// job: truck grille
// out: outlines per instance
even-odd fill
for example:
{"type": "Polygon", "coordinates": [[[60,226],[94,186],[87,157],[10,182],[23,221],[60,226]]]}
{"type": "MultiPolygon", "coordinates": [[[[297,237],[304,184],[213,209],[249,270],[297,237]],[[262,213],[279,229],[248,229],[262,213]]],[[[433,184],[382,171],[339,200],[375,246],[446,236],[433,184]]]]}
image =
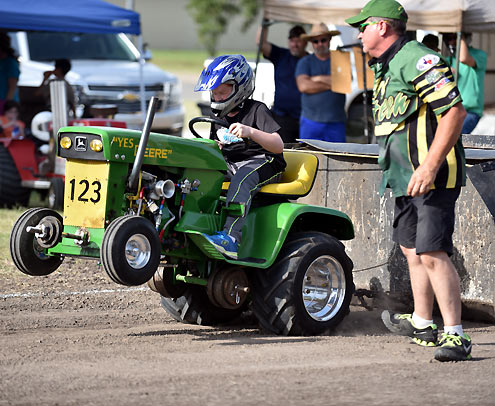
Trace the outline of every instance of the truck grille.
{"type": "MultiPolygon", "coordinates": [[[[105,91],[126,92],[124,91],[131,92],[140,92],[140,86],[116,86],[94,85],[89,85],[89,91],[105,91]]],[[[156,84],[152,85],[145,85],[145,91],[160,92],[164,90],[164,84],[156,84]]]]}
{"type": "MultiPolygon", "coordinates": [[[[141,111],[141,105],[139,100],[134,101],[116,100],[110,100],[94,99],[89,101],[88,105],[102,104],[102,103],[115,105],[118,109],[118,113],[123,114],[135,113],[141,111]]],[[[162,110],[163,101],[160,99],[158,103],[157,110],[162,110]]],[[[147,100],[146,105],[146,109],[148,108],[149,100],[147,100]]]]}

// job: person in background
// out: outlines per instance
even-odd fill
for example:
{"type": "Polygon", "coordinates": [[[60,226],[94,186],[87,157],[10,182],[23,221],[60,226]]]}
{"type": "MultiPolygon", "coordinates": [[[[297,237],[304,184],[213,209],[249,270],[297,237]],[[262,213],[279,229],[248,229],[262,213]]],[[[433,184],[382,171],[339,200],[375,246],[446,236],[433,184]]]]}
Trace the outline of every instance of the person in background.
{"type": "Polygon", "coordinates": [[[432,34],[428,34],[423,38],[422,43],[429,48],[438,53],[440,53],[439,45],[439,41],[438,37],[432,34]]]}
{"type": "MultiPolygon", "coordinates": [[[[267,41],[268,27],[263,31],[263,37],[261,40],[261,48],[263,56],[272,62],[274,66],[275,94],[274,99],[274,103],[271,111],[274,118],[281,127],[279,133],[285,143],[294,143],[299,136],[299,121],[301,113],[301,94],[297,86],[295,78],[295,71],[297,63],[303,56],[307,55],[306,49],[307,41],[302,39],[300,34],[305,34],[304,27],[297,25],[290,29],[288,36],[288,48],[279,47],[267,41]]],[[[261,29],[258,32],[257,44],[259,45],[261,29]]]]}
{"type": "Polygon", "coordinates": [[[67,59],[57,59],[53,70],[43,72],[43,80],[38,89],[37,94],[42,96],[45,101],[46,105],[51,109],[50,87],[50,83],[54,80],[63,80],[65,84],[67,100],[68,106],[74,117],[76,116],[76,112],[75,99],[74,92],[72,87],[65,78],[66,74],[71,70],[71,62],[67,59]]]}
{"type": "Polygon", "coordinates": [[[311,41],[314,53],[300,59],[296,67],[296,82],[299,90],[302,94],[302,111],[300,123],[300,139],[314,139],[333,142],[345,142],[346,115],[345,110],[345,95],[333,92],[331,82],[330,41],[332,36],[340,34],[340,31],[330,31],[324,23],[314,24],[309,35],[302,34],[300,38],[311,41]]]}
{"type": "MultiPolygon", "coordinates": [[[[470,134],[475,128],[483,114],[484,106],[484,81],[486,72],[487,60],[487,54],[482,50],[474,48],[470,44],[472,37],[470,33],[462,33],[461,37],[459,55],[459,69],[457,82],[463,101],[463,105],[467,112],[467,116],[463,124],[462,130],[462,134],[470,134]]],[[[455,57],[456,51],[456,47],[457,35],[453,33],[444,33],[442,37],[450,52],[449,61],[451,67],[454,71],[457,65],[457,61],[455,57]]]]}
{"type": "Polygon", "coordinates": [[[10,38],[8,34],[4,32],[0,32],[0,114],[2,114],[5,102],[9,100],[14,100],[19,102],[19,99],[17,86],[19,75],[20,75],[19,64],[12,48],[10,38]]]}
{"type": "Polygon", "coordinates": [[[222,231],[212,235],[202,234],[220,253],[237,260],[239,243],[241,243],[242,231],[254,195],[258,192],[262,185],[277,182],[281,177],[286,165],[283,155],[283,141],[278,133],[280,126],[273,118],[267,106],[261,102],[249,99],[254,90],[254,74],[248,63],[242,55],[224,55],[216,58],[203,70],[194,91],[210,91],[212,112],[215,117],[225,120],[229,127],[227,132],[225,128],[219,129],[216,134],[218,144],[226,161],[230,183],[226,198],[226,205],[237,203],[244,206],[244,215],[228,215],[222,231]]]}
{"type": "Polygon", "coordinates": [[[21,121],[19,119],[20,106],[16,101],[12,100],[5,101],[3,115],[0,116],[0,126],[1,128],[0,137],[3,137],[15,139],[23,139],[25,135],[25,124],[21,121]]]}
{"type": "Polygon", "coordinates": [[[407,12],[396,0],[370,0],[358,15],[347,19],[347,23],[359,29],[364,52],[369,53],[372,58],[369,63],[375,75],[373,101],[375,132],[380,149],[378,162],[383,172],[380,195],[390,186],[395,197],[395,211],[393,225],[393,239],[407,259],[414,302],[413,314],[392,313],[386,309],[381,315],[386,327],[394,333],[411,337],[415,343],[424,346],[438,346],[433,355],[438,361],[458,361],[471,359],[472,339],[464,333],[461,321],[461,296],[459,276],[450,258],[453,253],[453,235],[455,219],[455,203],[466,180],[465,157],[460,135],[466,113],[453,75],[446,62],[436,53],[417,41],[410,41],[406,35],[407,12]],[[443,319],[444,331],[439,341],[437,325],[433,323],[433,306],[435,297],[443,319]]]}

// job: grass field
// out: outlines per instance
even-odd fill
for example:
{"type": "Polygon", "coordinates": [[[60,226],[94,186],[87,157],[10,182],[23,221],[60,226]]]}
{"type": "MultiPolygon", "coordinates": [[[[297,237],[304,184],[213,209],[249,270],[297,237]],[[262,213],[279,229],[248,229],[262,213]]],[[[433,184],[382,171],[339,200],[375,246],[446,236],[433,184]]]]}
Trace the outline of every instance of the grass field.
{"type": "MultiPolygon", "coordinates": [[[[160,50],[154,49],[152,52],[152,58],[151,62],[158,66],[164,70],[175,74],[179,76],[185,74],[199,75],[203,67],[204,60],[210,57],[205,50],[160,50]]],[[[242,53],[246,58],[254,60],[257,55],[253,52],[244,52],[242,53]]],[[[233,53],[240,53],[240,51],[233,51],[223,50],[218,52],[218,55],[233,53]]]]}

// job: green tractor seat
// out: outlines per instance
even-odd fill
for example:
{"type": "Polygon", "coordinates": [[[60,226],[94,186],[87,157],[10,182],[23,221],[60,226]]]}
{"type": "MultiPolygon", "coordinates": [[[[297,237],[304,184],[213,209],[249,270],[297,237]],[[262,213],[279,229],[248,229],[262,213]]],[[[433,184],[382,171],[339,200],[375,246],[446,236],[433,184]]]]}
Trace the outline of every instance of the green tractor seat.
{"type": "MultiPolygon", "coordinates": [[[[284,151],[283,155],[287,165],[285,170],[279,183],[274,183],[266,185],[261,188],[259,193],[267,195],[281,195],[288,198],[295,199],[306,196],[312,190],[318,167],[318,159],[314,154],[298,151],[284,151]]],[[[222,186],[222,190],[227,190],[231,182],[224,182],[222,186]]]]}

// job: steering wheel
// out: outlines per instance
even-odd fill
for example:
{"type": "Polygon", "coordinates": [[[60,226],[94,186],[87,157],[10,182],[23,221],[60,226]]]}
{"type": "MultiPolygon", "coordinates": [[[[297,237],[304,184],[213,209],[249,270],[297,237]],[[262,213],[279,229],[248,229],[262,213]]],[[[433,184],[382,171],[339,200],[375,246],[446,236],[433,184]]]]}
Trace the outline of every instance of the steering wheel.
{"type": "Polygon", "coordinates": [[[218,125],[222,127],[229,128],[230,125],[229,125],[226,121],[215,118],[209,117],[202,116],[204,117],[197,117],[190,120],[189,125],[189,129],[193,135],[197,138],[203,138],[197,132],[194,128],[195,123],[203,122],[210,123],[212,128],[214,124],[218,125]]]}

